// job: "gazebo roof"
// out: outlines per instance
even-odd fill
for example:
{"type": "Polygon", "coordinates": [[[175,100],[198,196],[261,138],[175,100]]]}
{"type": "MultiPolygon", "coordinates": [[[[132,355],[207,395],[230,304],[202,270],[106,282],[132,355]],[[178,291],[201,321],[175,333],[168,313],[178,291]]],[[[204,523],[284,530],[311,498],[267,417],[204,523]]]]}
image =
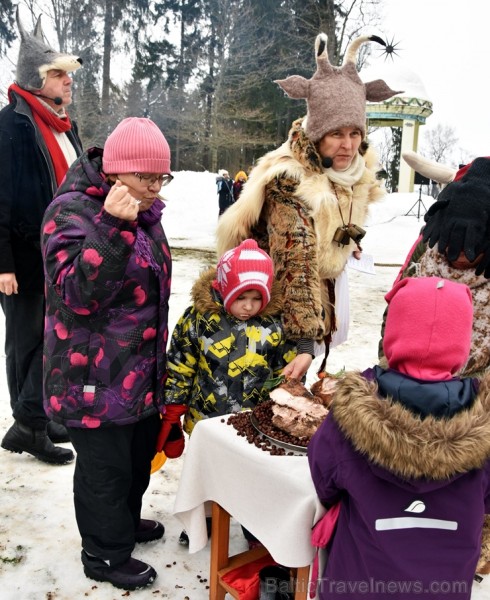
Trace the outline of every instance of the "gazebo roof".
{"type": "Polygon", "coordinates": [[[377,79],[384,79],[389,86],[393,89],[403,90],[404,91],[396,96],[401,97],[415,98],[431,102],[431,100],[420,77],[401,60],[397,56],[393,62],[389,59],[383,62],[377,61],[376,66],[370,66],[360,71],[359,75],[362,81],[365,82],[377,79]]]}
{"type": "Polygon", "coordinates": [[[379,126],[386,125],[401,126],[404,120],[409,120],[424,124],[426,120],[432,113],[432,103],[419,76],[396,57],[394,62],[390,60],[383,63],[368,67],[360,71],[359,75],[362,81],[367,82],[382,78],[393,90],[402,90],[400,93],[382,102],[367,102],[366,109],[367,117],[371,126],[379,126]]]}

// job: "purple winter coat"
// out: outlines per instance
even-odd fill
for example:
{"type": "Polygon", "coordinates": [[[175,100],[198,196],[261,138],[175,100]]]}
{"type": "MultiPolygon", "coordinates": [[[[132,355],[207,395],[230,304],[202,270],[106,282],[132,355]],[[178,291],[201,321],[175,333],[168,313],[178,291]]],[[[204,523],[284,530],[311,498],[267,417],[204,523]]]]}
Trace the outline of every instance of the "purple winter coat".
{"type": "Polygon", "coordinates": [[[49,418],[71,427],[97,427],[129,424],[148,417],[163,408],[163,390],[166,377],[166,349],[168,337],[168,306],[171,278],[171,258],[168,243],[161,224],[162,202],[157,199],[151,208],[139,214],[137,221],[131,222],[113,217],[103,209],[103,203],[110,188],[101,173],[102,149],[92,148],[81,156],[71,167],[55,198],[46,211],[43,221],[41,239],[46,281],[46,310],[44,356],[44,407],[49,418]]]}
{"type": "MultiPolygon", "coordinates": [[[[484,514],[490,510],[490,377],[482,381],[478,395],[449,417],[437,418],[431,415],[424,418],[408,409],[403,402],[381,397],[376,384],[355,373],[350,373],[338,386],[330,413],[311,440],[308,451],[311,473],[320,500],[328,506],[341,502],[336,530],[329,544],[327,564],[319,584],[319,599],[344,598],[351,600],[413,600],[421,595],[427,598],[461,600],[470,598],[473,578],[479,555],[484,514]]],[[[416,393],[417,380],[411,380],[410,394],[416,393]]]]}

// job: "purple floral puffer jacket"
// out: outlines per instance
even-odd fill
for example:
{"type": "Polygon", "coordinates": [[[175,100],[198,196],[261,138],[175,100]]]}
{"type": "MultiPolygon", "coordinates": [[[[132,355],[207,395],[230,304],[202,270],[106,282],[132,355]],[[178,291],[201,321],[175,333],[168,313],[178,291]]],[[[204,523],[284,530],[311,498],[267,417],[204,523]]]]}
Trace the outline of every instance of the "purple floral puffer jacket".
{"type": "Polygon", "coordinates": [[[123,425],[135,422],[163,410],[163,390],[166,377],[166,350],[168,335],[168,304],[171,280],[171,258],[168,243],[161,224],[161,215],[164,205],[158,198],[149,210],[139,213],[138,221],[131,222],[113,217],[104,210],[103,203],[110,188],[101,172],[102,150],[93,148],[83,154],[72,166],[44,216],[41,232],[41,240],[46,282],[46,308],[44,354],[44,408],[49,418],[70,427],[97,427],[123,425]]]}

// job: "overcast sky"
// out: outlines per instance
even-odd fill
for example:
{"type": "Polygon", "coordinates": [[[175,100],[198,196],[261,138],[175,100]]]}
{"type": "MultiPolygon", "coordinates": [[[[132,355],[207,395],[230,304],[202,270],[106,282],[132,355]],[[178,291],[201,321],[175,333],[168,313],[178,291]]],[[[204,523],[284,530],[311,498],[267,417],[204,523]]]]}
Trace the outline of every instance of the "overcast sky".
{"type": "Polygon", "coordinates": [[[490,117],[489,113],[490,69],[490,2],[486,0],[385,0],[385,15],[382,21],[383,33],[399,42],[399,57],[406,65],[420,76],[433,105],[433,115],[427,119],[427,128],[439,123],[453,127],[459,140],[458,145],[465,149],[471,159],[475,156],[490,155],[490,117]]]}

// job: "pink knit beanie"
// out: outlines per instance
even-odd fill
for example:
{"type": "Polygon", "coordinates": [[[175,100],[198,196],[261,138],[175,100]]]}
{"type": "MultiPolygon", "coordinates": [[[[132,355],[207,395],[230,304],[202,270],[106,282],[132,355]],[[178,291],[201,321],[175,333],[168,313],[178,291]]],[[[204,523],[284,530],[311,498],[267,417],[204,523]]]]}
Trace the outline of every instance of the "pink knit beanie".
{"type": "Polygon", "coordinates": [[[223,300],[225,309],[229,311],[231,305],[241,293],[250,290],[257,290],[261,292],[262,298],[261,310],[263,310],[270,300],[270,295],[273,281],[274,273],[272,260],[268,254],[259,248],[255,240],[247,239],[237,247],[226,252],[221,258],[217,266],[217,277],[213,285],[219,292],[223,300]]]}
{"type": "Polygon", "coordinates": [[[448,280],[435,277],[422,277],[420,278],[407,278],[400,280],[384,298],[389,304],[384,333],[383,346],[389,367],[417,379],[426,380],[450,380],[465,364],[469,355],[471,342],[473,319],[472,296],[468,286],[448,280]]]}
{"type": "Polygon", "coordinates": [[[146,118],[129,117],[120,122],[114,130],[108,137],[104,146],[102,165],[103,171],[108,174],[132,173],[132,172],[161,174],[170,172],[170,148],[163,134],[154,122],[146,118]]]}

